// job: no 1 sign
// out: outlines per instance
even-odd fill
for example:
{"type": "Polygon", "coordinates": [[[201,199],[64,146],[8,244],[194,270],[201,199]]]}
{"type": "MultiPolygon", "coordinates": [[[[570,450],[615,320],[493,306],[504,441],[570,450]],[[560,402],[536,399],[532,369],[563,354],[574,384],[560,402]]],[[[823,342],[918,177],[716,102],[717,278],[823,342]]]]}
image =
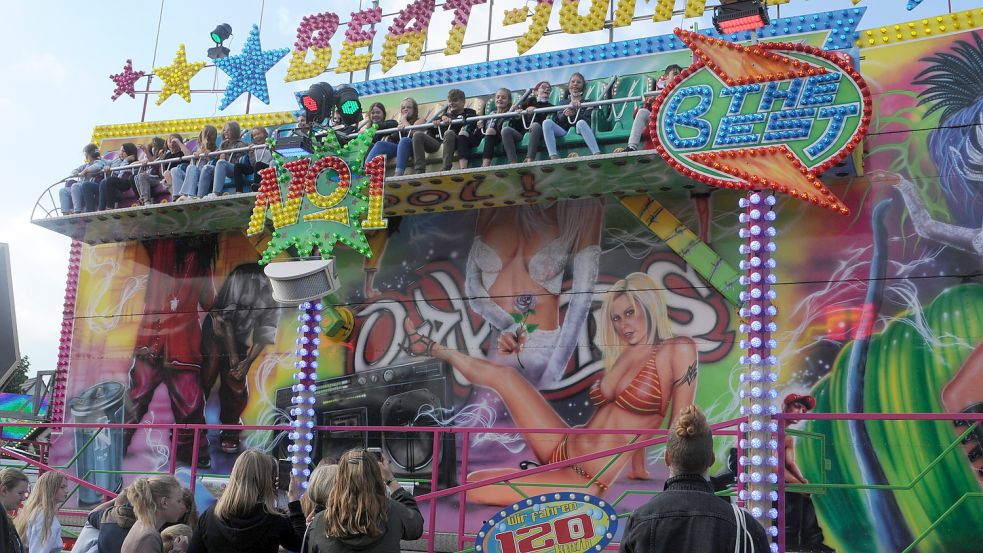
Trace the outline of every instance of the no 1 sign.
{"type": "Polygon", "coordinates": [[[601,551],[614,537],[617,527],[618,518],[613,508],[602,499],[587,494],[556,493],[526,499],[503,509],[487,522],[478,533],[475,547],[476,553],[584,553],[590,551],[601,551]]]}

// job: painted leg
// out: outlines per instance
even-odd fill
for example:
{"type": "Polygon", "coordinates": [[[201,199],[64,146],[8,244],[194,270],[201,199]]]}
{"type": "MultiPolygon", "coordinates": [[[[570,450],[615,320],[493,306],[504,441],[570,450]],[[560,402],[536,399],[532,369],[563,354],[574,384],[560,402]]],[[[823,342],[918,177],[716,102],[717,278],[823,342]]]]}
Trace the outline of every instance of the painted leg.
{"type": "MultiPolygon", "coordinates": [[[[952,413],[983,413],[983,343],[979,343],[957,372],[942,390],[941,399],[946,411],[952,413]]],[[[968,427],[975,422],[978,426],[964,441],[962,447],[974,471],[974,475],[983,489],[983,420],[979,421],[964,420],[954,422],[956,435],[962,435],[968,427]]]]}

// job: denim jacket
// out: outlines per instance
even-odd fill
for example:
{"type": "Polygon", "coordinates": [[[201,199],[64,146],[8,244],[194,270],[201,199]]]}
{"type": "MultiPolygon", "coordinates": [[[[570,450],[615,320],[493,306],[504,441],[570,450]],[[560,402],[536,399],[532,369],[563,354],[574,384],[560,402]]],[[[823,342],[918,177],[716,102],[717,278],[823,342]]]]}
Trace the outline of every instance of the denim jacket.
{"type": "MultiPolygon", "coordinates": [[[[711,553],[732,553],[735,549],[737,526],[732,507],[715,496],[711,484],[701,475],[678,475],[668,479],[665,484],[664,491],[636,510],[629,519],[623,536],[620,552],[625,553],[667,553],[688,552],[711,553]]],[[[766,535],[761,525],[746,512],[742,511],[755,553],[766,553],[770,551],[766,535]]],[[[744,547],[739,550],[745,553],[753,551],[750,547],[744,547]]]]}

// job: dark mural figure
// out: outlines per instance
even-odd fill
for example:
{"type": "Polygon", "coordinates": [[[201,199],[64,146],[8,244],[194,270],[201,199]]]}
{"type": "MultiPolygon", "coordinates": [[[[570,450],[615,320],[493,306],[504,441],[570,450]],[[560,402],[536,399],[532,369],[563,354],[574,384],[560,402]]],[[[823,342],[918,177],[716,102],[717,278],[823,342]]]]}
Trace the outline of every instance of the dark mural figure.
{"type": "MultiPolygon", "coordinates": [[[[198,313],[209,310],[214,296],[212,277],[218,244],[216,236],[190,238],[153,240],[143,243],[149,258],[149,271],[144,306],[144,315],[138,328],[132,364],[129,370],[129,383],[127,395],[126,424],[139,424],[144,418],[157,387],[163,383],[167,388],[174,420],[178,424],[204,424],[204,396],[201,384],[202,357],[200,348],[201,332],[198,313]]],[[[192,458],[193,433],[179,431],[176,454],[179,461],[190,464],[192,458]]],[[[206,436],[202,431],[198,464],[201,468],[210,466],[206,436]]],[[[135,429],[127,429],[125,433],[125,449],[131,444],[135,429]]]]}
{"type": "MultiPolygon", "coordinates": [[[[201,377],[205,398],[209,396],[214,384],[219,380],[220,423],[224,425],[241,424],[240,418],[248,402],[247,375],[253,364],[266,347],[275,343],[279,308],[273,298],[269,282],[259,265],[253,263],[237,266],[225,280],[202,326],[201,349],[204,360],[201,377]]],[[[220,436],[221,449],[227,453],[237,453],[240,447],[240,433],[236,430],[222,430],[220,436]]]]}

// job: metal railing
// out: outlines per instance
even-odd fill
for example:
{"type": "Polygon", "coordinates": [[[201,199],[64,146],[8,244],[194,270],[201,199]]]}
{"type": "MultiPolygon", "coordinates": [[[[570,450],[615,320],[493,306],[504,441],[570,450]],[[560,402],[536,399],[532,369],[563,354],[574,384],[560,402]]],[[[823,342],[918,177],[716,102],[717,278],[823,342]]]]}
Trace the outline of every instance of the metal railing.
{"type": "MultiPolygon", "coordinates": [[[[426,530],[422,538],[428,541],[428,552],[433,553],[436,536],[437,500],[461,494],[481,487],[498,485],[507,486],[524,496],[523,487],[541,488],[550,484],[538,483],[528,485],[511,481],[568,467],[589,461],[613,457],[597,475],[581,484],[561,484],[566,488],[581,488],[588,491],[606,473],[619,456],[648,447],[665,443],[667,430],[643,429],[652,438],[640,439],[639,429],[541,428],[530,429],[512,428],[405,426],[315,426],[314,432],[387,432],[432,434],[433,448],[430,466],[431,491],[415,497],[418,502],[427,502],[426,530]],[[476,481],[468,481],[470,464],[471,436],[477,434],[561,434],[565,435],[580,434],[633,437],[624,444],[563,460],[476,481]],[[439,490],[441,449],[447,436],[459,436],[454,447],[460,445],[461,455],[459,477],[461,484],[439,490]]],[[[192,432],[193,436],[189,486],[193,492],[200,474],[196,464],[200,453],[202,433],[209,430],[268,431],[277,433],[290,431],[290,425],[243,425],[117,424],[59,423],[61,429],[81,429],[94,431],[65,465],[55,466],[19,453],[5,444],[0,446],[0,458],[7,457],[24,463],[24,467],[32,467],[39,472],[56,471],[80,487],[88,488],[108,498],[116,497],[114,491],[105,489],[86,480],[91,475],[97,473],[114,473],[130,475],[149,474],[142,472],[91,469],[79,476],[70,472],[87,449],[93,446],[101,432],[130,429],[171,430],[171,451],[168,473],[174,474],[177,468],[176,455],[179,432],[192,432]]],[[[466,500],[458,501],[457,532],[457,550],[463,551],[466,543],[475,538],[465,530],[466,500]]],[[[739,433],[734,429],[743,418],[713,424],[714,435],[736,437],[739,433]]],[[[654,493],[649,490],[629,490],[622,493],[610,502],[615,508],[631,495],[654,493]]],[[[44,426],[35,422],[24,426],[44,426]]]]}
{"type": "MultiPolygon", "coordinates": [[[[457,485],[439,489],[439,462],[432,462],[430,469],[431,491],[415,497],[419,502],[426,502],[426,530],[424,537],[428,542],[428,551],[433,552],[436,535],[437,500],[454,496],[487,486],[507,486],[522,496],[524,487],[547,488],[549,483],[522,484],[519,479],[591,461],[613,457],[597,475],[581,484],[562,484],[565,489],[578,486],[587,491],[602,477],[618,456],[666,442],[666,430],[644,429],[649,438],[640,439],[639,429],[542,428],[425,427],[392,426],[316,426],[315,432],[390,432],[431,434],[433,442],[432,460],[440,459],[445,436],[459,436],[455,441],[461,453],[457,485]],[[468,481],[471,464],[471,437],[476,434],[516,434],[523,435],[546,434],[586,434],[633,437],[621,445],[563,460],[480,480],[468,481]]],[[[821,441],[824,449],[821,457],[826,459],[826,450],[832,445],[824,435],[785,428],[785,420],[876,421],[973,421],[960,436],[953,434],[952,441],[943,447],[933,461],[920,468],[917,475],[906,483],[872,484],[860,482],[813,482],[803,485],[786,485],[782,470],[778,470],[778,528],[785,530],[785,492],[792,491],[820,494],[830,490],[878,490],[908,493],[961,444],[963,438],[975,431],[977,425],[983,423],[983,414],[914,413],[816,414],[776,414],[779,467],[784,467],[784,442],[786,434],[821,441]]],[[[200,475],[196,462],[200,451],[202,433],[208,430],[234,429],[244,431],[289,432],[289,425],[250,425],[104,424],[60,423],[61,428],[96,430],[66,464],[59,468],[11,449],[6,443],[0,447],[0,456],[17,460],[41,472],[53,470],[63,473],[70,481],[111,497],[115,494],[85,480],[90,474],[112,472],[135,475],[140,473],[94,469],[80,476],[68,472],[102,432],[128,428],[172,431],[171,452],[177,451],[178,432],[193,432],[190,486],[193,490],[200,475]]],[[[969,501],[983,499],[983,493],[967,491],[926,528],[921,531],[904,551],[912,551],[958,509],[969,501]]],[[[466,530],[466,500],[458,501],[456,541],[457,551],[466,551],[465,546],[476,538],[466,530]]],[[[726,436],[740,444],[738,426],[743,418],[712,424],[715,437],[726,436]]],[[[624,491],[608,500],[614,508],[630,496],[655,494],[659,491],[639,489],[624,491]]],[[[173,474],[177,468],[176,458],[172,453],[167,471],[173,474]]],[[[785,534],[783,530],[778,537],[779,551],[785,551],[785,534]]],[[[45,427],[39,423],[25,423],[24,426],[45,427]]],[[[624,512],[618,515],[624,519],[629,514],[624,512]]]]}
{"type": "MultiPolygon", "coordinates": [[[[194,153],[178,158],[150,161],[142,161],[127,165],[112,168],[112,172],[140,170],[153,166],[196,161],[200,159],[267,148],[267,144],[258,144],[245,147],[198,154],[194,153]]],[[[70,180],[80,180],[76,175],[69,175],[53,183],[46,188],[36,202],[31,216],[32,220],[61,216],[59,201],[52,191],[70,180]],[[45,199],[47,199],[47,205],[43,205],[45,199]]],[[[570,103],[555,106],[539,108],[530,111],[510,111],[503,113],[494,113],[453,120],[449,126],[461,126],[480,121],[495,119],[512,119],[529,115],[557,113],[571,107],[570,103]]],[[[637,102],[644,102],[647,98],[660,94],[659,90],[638,95],[579,103],[580,108],[600,107],[637,102]]],[[[434,121],[411,125],[400,128],[383,129],[376,132],[380,137],[395,133],[447,127],[447,125],[440,125],[434,121]]],[[[355,135],[348,135],[339,132],[343,137],[348,138],[355,135]]]]}

